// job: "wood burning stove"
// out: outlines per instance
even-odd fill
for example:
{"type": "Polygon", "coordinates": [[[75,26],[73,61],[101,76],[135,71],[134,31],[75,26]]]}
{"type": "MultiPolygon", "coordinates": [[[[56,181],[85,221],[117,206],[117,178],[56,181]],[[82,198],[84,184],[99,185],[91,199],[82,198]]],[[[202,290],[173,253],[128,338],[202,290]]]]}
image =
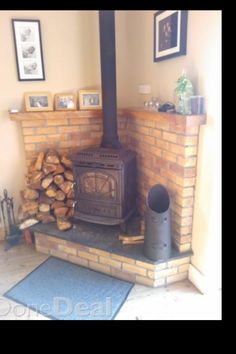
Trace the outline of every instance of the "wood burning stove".
{"type": "Polygon", "coordinates": [[[134,152],[124,149],[90,148],[82,151],[75,156],[74,161],[75,187],[75,195],[77,202],[75,208],[75,217],[87,221],[105,224],[119,224],[125,221],[135,210],[136,189],[135,178],[136,161],[134,152]]]}
{"type": "Polygon", "coordinates": [[[99,11],[100,40],[101,62],[102,89],[103,107],[103,134],[101,147],[85,149],[72,156],[74,176],[76,181],[74,186],[76,199],[75,212],[75,218],[86,221],[108,225],[125,223],[128,218],[132,215],[136,208],[136,157],[135,152],[122,148],[119,139],[117,132],[117,115],[116,92],[116,72],[115,49],[115,24],[114,11],[99,11]]]}

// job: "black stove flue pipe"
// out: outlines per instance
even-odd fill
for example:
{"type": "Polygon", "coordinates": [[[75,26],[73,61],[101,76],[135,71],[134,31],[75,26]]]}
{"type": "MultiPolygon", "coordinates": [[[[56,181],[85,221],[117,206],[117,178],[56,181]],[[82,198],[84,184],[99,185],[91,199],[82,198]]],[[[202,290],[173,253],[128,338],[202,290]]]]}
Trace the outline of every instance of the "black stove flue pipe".
{"type": "Polygon", "coordinates": [[[103,10],[99,12],[99,19],[100,41],[101,70],[102,94],[103,118],[103,135],[101,145],[101,147],[106,148],[112,148],[117,149],[121,148],[117,131],[117,112],[116,89],[116,64],[115,41],[115,15],[114,11],[107,11],[103,10]]]}

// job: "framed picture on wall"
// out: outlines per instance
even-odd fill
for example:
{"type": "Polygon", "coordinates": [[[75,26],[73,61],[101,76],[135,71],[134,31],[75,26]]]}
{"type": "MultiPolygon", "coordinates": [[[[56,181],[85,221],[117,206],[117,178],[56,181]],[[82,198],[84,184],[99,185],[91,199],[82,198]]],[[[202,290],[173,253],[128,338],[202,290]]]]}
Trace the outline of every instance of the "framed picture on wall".
{"type": "Polygon", "coordinates": [[[38,20],[34,20],[12,19],[12,23],[13,29],[16,57],[18,77],[18,81],[26,81],[45,80],[45,76],[44,67],[42,47],[40,21],[38,20]]]}
{"type": "Polygon", "coordinates": [[[25,103],[25,107],[26,111],[52,111],[53,109],[53,103],[52,96],[50,92],[28,92],[24,94],[25,103]]]}
{"type": "Polygon", "coordinates": [[[101,109],[102,107],[102,103],[101,92],[98,90],[80,90],[79,93],[79,108],[82,110],[101,109]]]}
{"type": "Polygon", "coordinates": [[[172,10],[166,11],[159,11],[154,14],[154,62],[160,61],[174,57],[186,54],[187,32],[187,23],[188,11],[172,10]]]}

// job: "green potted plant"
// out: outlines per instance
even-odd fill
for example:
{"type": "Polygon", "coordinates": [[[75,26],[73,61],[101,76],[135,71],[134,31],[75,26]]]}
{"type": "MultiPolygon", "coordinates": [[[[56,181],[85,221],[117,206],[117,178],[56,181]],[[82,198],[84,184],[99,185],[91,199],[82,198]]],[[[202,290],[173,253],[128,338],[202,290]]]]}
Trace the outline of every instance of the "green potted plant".
{"type": "Polygon", "coordinates": [[[191,114],[190,98],[193,94],[193,87],[192,83],[189,78],[188,80],[185,70],[184,72],[184,69],[181,75],[178,79],[177,81],[177,85],[175,89],[176,95],[177,93],[178,104],[177,102],[176,112],[180,114],[186,115],[187,114],[191,114]]]}

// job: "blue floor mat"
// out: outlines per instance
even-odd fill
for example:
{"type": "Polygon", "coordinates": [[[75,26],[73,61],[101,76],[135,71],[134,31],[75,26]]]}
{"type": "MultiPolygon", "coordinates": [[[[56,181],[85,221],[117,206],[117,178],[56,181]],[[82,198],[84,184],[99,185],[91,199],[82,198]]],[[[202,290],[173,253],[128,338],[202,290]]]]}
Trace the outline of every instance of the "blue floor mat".
{"type": "Polygon", "coordinates": [[[134,284],[127,281],[120,280],[110,276],[55,258],[51,257],[43,263],[25,278],[4,294],[4,296],[28,307],[48,317],[58,320],[110,320],[114,318],[123,304],[134,284]]]}

